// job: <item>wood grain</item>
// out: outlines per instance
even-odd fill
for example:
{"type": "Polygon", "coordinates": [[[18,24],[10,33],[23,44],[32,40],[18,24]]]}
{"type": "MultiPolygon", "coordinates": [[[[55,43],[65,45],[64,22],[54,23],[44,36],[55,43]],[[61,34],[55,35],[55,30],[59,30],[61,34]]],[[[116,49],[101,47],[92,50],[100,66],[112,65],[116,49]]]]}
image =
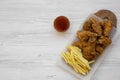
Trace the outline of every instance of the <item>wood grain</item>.
{"type": "Polygon", "coordinates": [[[108,9],[112,11],[116,14],[118,21],[118,26],[116,35],[114,36],[115,42],[113,42],[112,46],[114,46],[112,50],[106,58],[93,77],[94,80],[119,80],[120,78],[120,56],[119,52],[120,48],[119,44],[120,42],[120,31],[119,33],[120,27],[120,17],[119,12],[120,14],[120,8],[119,3],[120,1],[116,0],[107,1],[103,0],[91,0],[93,1],[85,0],[33,0],[0,0],[0,79],[3,80],[79,80],[67,72],[57,67],[56,63],[58,58],[60,57],[60,53],[65,47],[72,39],[74,37],[75,33],[80,27],[80,26],[85,19],[89,14],[101,9],[108,9]],[[53,25],[53,21],[58,15],[63,15],[68,17],[70,19],[71,25],[69,30],[65,33],[59,33],[54,30],[53,25]]]}

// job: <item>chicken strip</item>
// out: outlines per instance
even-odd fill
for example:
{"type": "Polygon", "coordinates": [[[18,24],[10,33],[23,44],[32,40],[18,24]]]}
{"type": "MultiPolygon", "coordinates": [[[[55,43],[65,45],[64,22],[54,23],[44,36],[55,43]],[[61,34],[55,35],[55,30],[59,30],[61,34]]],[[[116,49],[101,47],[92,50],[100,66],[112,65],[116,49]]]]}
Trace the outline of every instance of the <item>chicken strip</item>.
{"type": "Polygon", "coordinates": [[[101,36],[99,40],[98,38],[98,44],[102,45],[103,47],[103,48],[111,44],[112,42],[110,38],[109,37],[101,36]]]}
{"type": "Polygon", "coordinates": [[[91,44],[95,44],[91,42],[87,42],[83,41],[84,42],[78,41],[76,41],[71,44],[74,46],[76,46],[80,48],[81,49],[90,45],[91,47],[91,44]]]}
{"type": "Polygon", "coordinates": [[[110,20],[106,20],[102,22],[101,23],[101,24],[103,28],[103,35],[108,37],[109,36],[111,31],[113,27],[113,25],[111,21],[110,20]]]}
{"type": "Polygon", "coordinates": [[[92,24],[90,20],[88,20],[84,22],[83,26],[83,30],[87,31],[91,31],[92,33],[93,30],[91,26],[92,24]]]}
{"type": "Polygon", "coordinates": [[[95,48],[96,52],[101,55],[104,49],[103,47],[97,44],[95,48]]]}
{"type": "Polygon", "coordinates": [[[89,31],[78,31],[77,34],[78,39],[79,38],[81,42],[85,42],[83,41],[88,42],[95,42],[97,38],[97,34],[89,31]]]}
{"type": "Polygon", "coordinates": [[[95,51],[95,43],[93,43],[89,44],[86,48],[85,46],[82,50],[83,52],[83,57],[89,61],[94,60],[96,58],[97,54],[95,51]]]}
{"type": "Polygon", "coordinates": [[[91,17],[90,19],[92,23],[92,26],[93,32],[97,33],[98,35],[102,35],[102,28],[99,21],[95,18],[91,17]]]}

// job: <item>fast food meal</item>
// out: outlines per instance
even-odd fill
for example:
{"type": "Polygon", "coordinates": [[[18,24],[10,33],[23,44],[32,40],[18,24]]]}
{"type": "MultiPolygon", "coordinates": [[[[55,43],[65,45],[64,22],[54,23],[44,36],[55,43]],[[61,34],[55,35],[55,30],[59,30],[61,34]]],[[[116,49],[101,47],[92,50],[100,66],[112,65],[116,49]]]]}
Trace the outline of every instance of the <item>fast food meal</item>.
{"type": "MultiPolygon", "coordinates": [[[[111,44],[112,42],[111,37],[110,39],[111,32],[113,28],[116,24],[114,23],[116,23],[113,19],[109,19],[111,18],[104,15],[103,16],[105,17],[99,17],[102,19],[100,20],[97,18],[93,16],[89,17],[89,19],[87,19],[84,23],[82,27],[82,30],[79,30],[76,32],[77,40],[73,42],[72,43],[70,46],[67,46],[67,50],[66,52],[62,52],[62,56],[63,60],[67,63],[72,67],[73,67],[75,71],[83,75],[86,75],[91,69],[91,64],[93,64],[100,55],[102,55],[103,52],[105,48],[111,44]]],[[[108,10],[103,10],[106,11],[108,10]]],[[[115,15],[115,17],[114,20],[116,17],[115,15]]],[[[102,9],[101,11],[103,11],[102,9]]]]}

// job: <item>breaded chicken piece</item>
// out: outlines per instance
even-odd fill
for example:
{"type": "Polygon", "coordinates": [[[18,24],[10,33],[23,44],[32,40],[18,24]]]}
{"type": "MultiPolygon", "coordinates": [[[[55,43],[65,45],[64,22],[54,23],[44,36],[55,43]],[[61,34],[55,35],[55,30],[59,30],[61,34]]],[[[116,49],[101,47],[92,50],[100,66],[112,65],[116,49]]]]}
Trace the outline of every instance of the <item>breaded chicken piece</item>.
{"type": "Polygon", "coordinates": [[[80,48],[81,50],[83,46],[83,45],[80,41],[76,41],[72,43],[72,45],[80,48]]]}
{"type": "Polygon", "coordinates": [[[94,60],[96,58],[97,54],[95,51],[95,43],[93,43],[89,44],[86,48],[85,46],[82,50],[83,54],[83,57],[89,61],[94,60]]]}
{"type": "Polygon", "coordinates": [[[78,31],[77,34],[78,39],[79,38],[81,42],[85,42],[83,41],[88,42],[95,42],[97,37],[97,34],[89,31],[78,31]]]}
{"type": "Polygon", "coordinates": [[[90,19],[92,23],[92,26],[91,26],[93,30],[93,32],[97,33],[98,35],[102,35],[102,28],[100,23],[96,18],[92,17],[90,19]]]}
{"type": "Polygon", "coordinates": [[[88,20],[84,22],[86,23],[83,24],[83,30],[93,32],[99,34],[97,35],[102,35],[102,28],[100,23],[96,18],[92,17],[88,20]]]}
{"type": "Polygon", "coordinates": [[[97,44],[95,48],[96,52],[101,55],[104,49],[103,47],[98,44],[97,44]]]}
{"type": "Polygon", "coordinates": [[[99,23],[98,19],[94,18],[95,17],[90,17],[90,19],[93,25],[94,24],[99,24],[99,23]]]}
{"type": "Polygon", "coordinates": [[[103,28],[103,35],[108,37],[109,36],[111,31],[113,27],[113,25],[111,21],[110,20],[106,20],[102,22],[101,23],[101,24],[103,28]]]}
{"type": "Polygon", "coordinates": [[[93,31],[99,35],[102,35],[102,27],[98,24],[92,24],[93,31]]]}
{"type": "Polygon", "coordinates": [[[83,53],[83,57],[89,61],[95,59],[96,57],[95,47],[96,43],[95,42],[91,43],[93,42],[84,42],[76,41],[75,43],[74,41],[72,45],[79,47],[82,51],[83,53]]]}
{"type": "Polygon", "coordinates": [[[109,37],[101,36],[98,40],[98,44],[103,45],[101,46],[105,47],[111,44],[112,42],[110,38],[109,37]]]}
{"type": "MultiPolygon", "coordinates": [[[[97,52],[93,52],[89,53],[85,52],[83,53],[83,57],[89,61],[95,60],[95,59],[97,56],[97,52]]],[[[86,51],[85,49],[84,51],[86,51]]],[[[88,47],[88,49],[89,49],[89,48],[88,47]]]]}
{"type": "Polygon", "coordinates": [[[71,44],[74,46],[76,46],[80,48],[81,50],[84,46],[85,47],[89,44],[86,42],[76,41],[71,44]]]}
{"type": "Polygon", "coordinates": [[[72,43],[74,44],[71,44],[78,47],[82,50],[83,56],[83,57],[89,61],[93,60],[99,55],[97,54],[101,55],[106,46],[110,45],[112,42],[110,38],[109,37],[110,32],[112,29],[112,22],[108,20],[107,20],[100,22],[96,19],[96,18],[92,17],[90,19],[86,21],[83,25],[83,31],[79,31],[76,33],[79,40],[72,43]]]}
{"type": "MultiPolygon", "coordinates": [[[[95,58],[97,53],[101,55],[104,49],[101,45],[95,43],[85,42],[76,41],[75,43],[74,41],[72,45],[79,47],[82,51],[83,52],[83,56],[88,60],[91,60],[95,58]],[[93,54],[94,51],[95,54],[93,54]]],[[[104,44],[104,46],[105,46],[105,45],[104,44]]]]}
{"type": "Polygon", "coordinates": [[[71,44],[74,46],[76,46],[82,49],[83,48],[89,46],[90,46],[95,43],[90,42],[88,42],[82,41],[84,42],[78,41],[76,41],[71,44]]]}
{"type": "Polygon", "coordinates": [[[91,31],[92,33],[93,30],[91,26],[92,24],[90,20],[88,20],[84,22],[83,26],[83,30],[87,31],[91,31]]]}

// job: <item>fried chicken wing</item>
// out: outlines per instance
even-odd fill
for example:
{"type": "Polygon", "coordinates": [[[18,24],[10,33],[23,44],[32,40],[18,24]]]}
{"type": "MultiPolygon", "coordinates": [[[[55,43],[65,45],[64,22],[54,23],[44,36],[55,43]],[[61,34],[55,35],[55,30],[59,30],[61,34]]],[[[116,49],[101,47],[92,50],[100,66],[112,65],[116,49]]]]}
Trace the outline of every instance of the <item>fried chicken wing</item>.
{"type": "Polygon", "coordinates": [[[98,41],[99,44],[103,45],[103,47],[105,47],[112,43],[111,39],[109,37],[101,36],[99,40],[98,41]]]}
{"type": "MultiPolygon", "coordinates": [[[[90,54],[89,53],[85,53],[84,51],[83,56],[86,59],[89,61],[95,60],[95,58],[97,57],[97,53],[96,52],[92,52],[90,54]]],[[[84,50],[85,51],[85,50],[84,50]]]]}
{"type": "Polygon", "coordinates": [[[107,20],[100,22],[96,19],[96,18],[92,17],[90,19],[86,21],[83,25],[83,31],[77,31],[77,33],[76,33],[79,40],[72,43],[74,44],[71,45],[79,47],[82,51],[83,55],[83,57],[89,61],[94,60],[97,56],[98,54],[101,55],[106,46],[110,45],[112,41],[111,40],[109,37],[110,32],[112,29],[112,25],[111,21],[107,20]]]}
{"type": "Polygon", "coordinates": [[[92,45],[88,45],[88,46],[83,48],[82,51],[83,49],[83,57],[89,61],[90,61],[95,59],[97,54],[96,55],[95,48],[95,44],[90,44],[92,45]]]}
{"type": "Polygon", "coordinates": [[[76,41],[71,44],[74,46],[76,46],[80,48],[81,50],[84,46],[85,47],[89,44],[86,42],[76,41]]]}
{"type": "Polygon", "coordinates": [[[92,17],[90,19],[86,21],[83,25],[83,30],[93,32],[98,34],[99,35],[103,34],[102,33],[102,28],[100,23],[96,18],[92,17]]]}
{"type": "Polygon", "coordinates": [[[83,30],[87,31],[91,31],[92,33],[93,30],[91,26],[92,25],[90,20],[88,20],[84,22],[83,26],[83,30]]]}
{"type": "Polygon", "coordinates": [[[99,35],[102,35],[102,27],[98,24],[92,24],[93,31],[99,35]]]}
{"type": "Polygon", "coordinates": [[[97,44],[95,48],[96,52],[101,55],[104,49],[103,47],[97,44]]]}
{"type": "Polygon", "coordinates": [[[92,23],[92,26],[91,26],[93,30],[93,32],[97,33],[98,35],[102,35],[102,28],[99,21],[95,18],[93,17],[90,18],[90,19],[92,23]]]}
{"type": "Polygon", "coordinates": [[[111,21],[110,20],[106,20],[102,22],[101,23],[101,24],[103,28],[103,35],[108,37],[109,36],[111,31],[113,27],[113,25],[111,21]]]}
{"type": "Polygon", "coordinates": [[[85,41],[88,42],[92,42],[96,41],[97,35],[98,34],[88,31],[78,31],[77,34],[78,39],[79,38],[81,42],[85,41]]]}
{"type": "Polygon", "coordinates": [[[99,23],[98,19],[94,18],[95,17],[90,17],[90,19],[93,25],[94,24],[99,24],[99,23]]]}

